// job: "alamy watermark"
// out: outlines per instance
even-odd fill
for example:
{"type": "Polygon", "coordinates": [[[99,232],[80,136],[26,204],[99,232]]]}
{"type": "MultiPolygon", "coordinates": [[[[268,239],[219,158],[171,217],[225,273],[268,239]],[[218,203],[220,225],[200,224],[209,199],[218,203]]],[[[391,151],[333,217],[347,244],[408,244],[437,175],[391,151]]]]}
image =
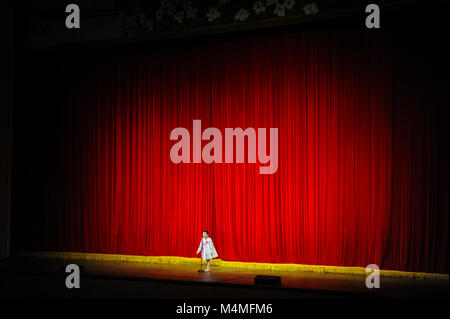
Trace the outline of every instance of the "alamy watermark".
{"type": "Polygon", "coordinates": [[[370,274],[367,276],[365,281],[366,287],[370,289],[375,288],[380,288],[380,271],[378,265],[374,264],[371,264],[366,266],[366,272],[370,274]]]}
{"type": "Polygon", "coordinates": [[[68,289],[76,288],[80,288],[80,269],[78,265],[76,264],[68,264],[65,269],[65,272],[70,274],[66,277],[65,284],[68,289]]]}
{"type": "MultiPolygon", "coordinates": [[[[193,120],[192,153],[192,163],[201,163],[202,161],[206,163],[234,163],[234,155],[236,152],[236,163],[244,163],[245,152],[244,145],[244,139],[246,136],[248,143],[247,154],[248,163],[256,163],[256,149],[258,149],[258,160],[261,165],[259,169],[259,174],[273,174],[277,172],[278,168],[278,128],[270,128],[269,137],[267,135],[266,128],[257,128],[257,134],[255,129],[251,127],[245,129],[239,128],[225,128],[225,155],[223,159],[223,149],[222,132],[218,129],[214,127],[206,128],[202,134],[201,120],[193,120]],[[202,141],[210,141],[202,148],[202,141]],[[266,142],[269,138],[269,143],[266,142]]],[[[186,128],[178,127],[172,130],[170,134],[170,140],[178,141],[172,147],[170,151],[170,157],[172,162],[176,164],[183,163],[191,163],[191,134],[186,128]]]]}

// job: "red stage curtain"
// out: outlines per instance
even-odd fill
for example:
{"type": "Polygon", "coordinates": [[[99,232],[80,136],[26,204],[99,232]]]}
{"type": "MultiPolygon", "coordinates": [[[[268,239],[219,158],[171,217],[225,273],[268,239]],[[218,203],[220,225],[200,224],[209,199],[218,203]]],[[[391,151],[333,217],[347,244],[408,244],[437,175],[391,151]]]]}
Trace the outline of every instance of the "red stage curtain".
{"type": "Polygon", "coordinates": [[[435,104],[421,104],[429,96],[416,97],[410,87],[398,85],[417,75],[409,69],[417,60],[401,66],[399,54],[391,40],[376,33],[352,32],[348,30],[312,30],[298,33],[259,35],[173,48],[152,48],[78,58],[60,66],[56,72],[70,76],[68,81],[55,82],[51,88],[55,105],[65,109],[59,140],[63,146],[58,159],[63,176],[58,195],[47,202],[57,203],[46,210],[39,232],[34,230],[36,249],[144,255],[194,257],[203,230],[209,230],[219,254],[223,260],[347,266],[363,266],[377,264],[383,269],[437,272],[447,272],[447,176],[441,176],[442,165],[435,137],[441,133],[435,124],[440,119],[435,104]],[[192,133],[193,119],[201,119],[202,128],[217,127],[223,134],[226,127],[278,128],[279,160],[277,173],[270,175],[259,175],[260,164],[174,164],[170,159],[170,133],[173,128],[184,127],[192,133]]]}

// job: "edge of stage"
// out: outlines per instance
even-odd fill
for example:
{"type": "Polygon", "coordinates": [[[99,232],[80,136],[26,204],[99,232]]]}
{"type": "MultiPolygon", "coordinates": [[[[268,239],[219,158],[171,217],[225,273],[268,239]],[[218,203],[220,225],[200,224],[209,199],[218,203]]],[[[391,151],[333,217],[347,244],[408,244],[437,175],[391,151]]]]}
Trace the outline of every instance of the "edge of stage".
{"type": "Polygon", "coordinates": [[[21,298],[89,298],[187,299],[221,299],[225,298],[282,299],[419,299],[448,299],[449,275],[443,274],[411,273],[380,270],[380,288],[368,289],[365,284],[366,275],[364,267],[339,267],[295,265],[283,269],[283,264],[259,264],[261,268],[273,265],[272,269],[259,269],[251,268],[251,263],[231,263],[215,259],[211,266],[211,272],[198,273],[200,258],[164,257],[130,256],[122,255],[90,254],[67,252],[18,252],[11,258],[0,263],[4,275],[1,283],[4,288],[1,297],[14,299],[21,298]],[[65,285],[65,266],[72,263],[79,265],[81,270],[81,289],[67,289],[65,285]],[[255,285],[254,279],[256,275],[281,276],[281,286],[255,285]],[[302,270],[296,266],[310,267],[302,270]],[[246,269],[241,264],[248,264],[246,269]]]}

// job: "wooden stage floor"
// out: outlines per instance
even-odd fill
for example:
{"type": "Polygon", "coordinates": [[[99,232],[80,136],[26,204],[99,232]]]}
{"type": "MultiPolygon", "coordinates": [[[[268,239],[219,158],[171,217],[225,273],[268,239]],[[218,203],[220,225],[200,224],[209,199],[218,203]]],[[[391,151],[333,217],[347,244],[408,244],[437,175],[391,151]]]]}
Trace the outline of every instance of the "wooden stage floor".
{"type": "Polygon", "coordinates": [[[80,298],[276,298],[372,298],[397,299],[424,298],[448,299],[448,280],[428,280],[392,278],[381,277],[379,289],[368,289],[365,285],[365,276],[307,273],[309,272],[252,271],[241,269],[228,269],[212,265],[210,273],[198,273],[199,266],[191,265],[151,264],[141,263],[39,258],[17,257],[1,263],[2,277],[2,297],[11,298],[33,297],[80,298]],[[65,266],[73,262],[81,267],[81,289],[68,290],[65,286],[65,266]],[[253,278],[257,275],[281,276],[281,287],[255,286],[253,278]],[[25,284],[30,288],[22,289],[25,284]]]}

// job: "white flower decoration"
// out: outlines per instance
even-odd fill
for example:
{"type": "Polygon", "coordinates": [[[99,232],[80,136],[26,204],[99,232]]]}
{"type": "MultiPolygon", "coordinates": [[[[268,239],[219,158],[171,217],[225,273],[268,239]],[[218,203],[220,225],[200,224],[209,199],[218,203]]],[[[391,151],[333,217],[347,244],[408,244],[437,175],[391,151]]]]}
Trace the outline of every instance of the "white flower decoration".
{"type": "Polygon", "coordinates": [[[133,15],[131,15],[127,17],[127,19],[126,23],[131,26],[137,26],[137,20],[135,16],[133,15]]]}
{"type": "Polygon", "coordinates": [[[180,11],[178,12],[174,15],[174,19],[179,23],[182,23],[183,21],[184,15],[184,11],[180,11]]]}
{"type": "Polygon", "coordinates": [[[254,10],[256,14],[261,14],[259,13],[265,12],[266,8],[264,5],[265,4],[261,1],[256,1],[253,6],[253,10],[254,10]]]}
{"type": "Polygon", "coordinates": [[[149,20],[146,20],[145,24],[145,28],[149,31],[152,31],[154,27],[154,22],[149,20]]]}
{"type": "Polygon", "coordinates": [[[266,6],[269,6],[277,3],[277,0],[266,0],[266,6]]]}
{"type": "Polygon", "coordinates": [[[176,12],[176,7],[173,5],[169,5],[168,9],[167,10],[167,14],[171,16],[173,16],[176,12]]]}
{"type": "Polygon", "coordinates": [[[160,8],[163,9],[167,8],[169,6],[170,2],[169,0],[165,0],[161,1],[161,3],[160,8]]]}
{"type": "Polygon", "coordinates": [[[222,15],[216,7],[210,7],[207,13],[206,12],[206,16],[209,22],[213,22],[216,19],[222,15]]]}
{"type": "Polygon", "coordinates": [[[189,10],[187,9],[192,7],[192,1],[185,1],[182,3],[182,7],[186,10],[189,10]]]}
{"type": "Polygon", "coordinates": [[[219,7],[226,4],[230,2],[232,0],[219,0],[218,3],[218,5],[219,7]]]}
{"type": "Polygon", "coordinates": [[[193,7],[188,7],[186,10],[186,18],[191,19],[195,18],[196,17],[197,9],[193,7]]]}
{"type": "Polygon", "coordinates": [[[155,14],[156,21],[159,23],[163,17],[164,15],[164,14],[163,10],[159,9],[158,9],[155,14]]]}
{"type": "Polygon", "coordinates": [[[306,4],[303,8],[303,12],[304,11],[306,15],[313,14],[317,13],[319,11],[315,2],[311,2],[313,3],[306,4]]]}
{"type": "Polygon", "coordinates": [[[294,7],[295,3],[295,0],[285,0],[284,4],[286,9],[289,10],[290,10],[294,7]]]}
{"type": "Polygon", "coordinates": [[[280,17],[284,17],[286,14],[285,9],[286,9],[284,4],[279,4],[279,2],[276,6],[275,11],[274,9],[274,14],[280,17]]]}
{"type": "Polygon", "coordinates": [[[240,21],[244,21],[248,18],[249,14],[249,12],[248,11],[244,9],[240,9],[236,14],[235,16],[235,20],[240,21]]]}
{"type": "Polygon", "coordinates": [[[137,14],[140,25],[144,26],[145,24],[146,16],[145,12],[141,11],[137,11],[139,12],[137,14]]]}

